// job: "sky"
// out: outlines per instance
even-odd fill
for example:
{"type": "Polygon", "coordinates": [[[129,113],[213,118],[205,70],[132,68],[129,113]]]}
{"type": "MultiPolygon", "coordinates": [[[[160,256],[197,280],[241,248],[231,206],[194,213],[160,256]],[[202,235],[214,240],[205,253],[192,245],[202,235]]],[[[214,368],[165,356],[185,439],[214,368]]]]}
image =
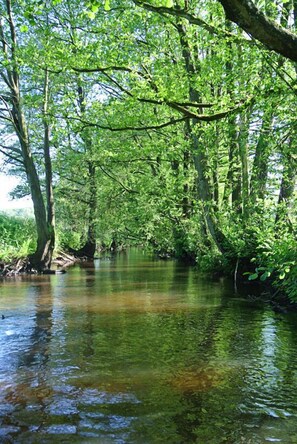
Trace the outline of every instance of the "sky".
{"type": "Polygon", "coordinates": [[[30,197],[26,197],[21,199],[14,199],[12,200],[9,196],[9,192],[20,182],[16,177],[8,176],[3,173],[0,173],[0,212],[10,210],[17,209],[32,208],[32,203],[30,197]]]}

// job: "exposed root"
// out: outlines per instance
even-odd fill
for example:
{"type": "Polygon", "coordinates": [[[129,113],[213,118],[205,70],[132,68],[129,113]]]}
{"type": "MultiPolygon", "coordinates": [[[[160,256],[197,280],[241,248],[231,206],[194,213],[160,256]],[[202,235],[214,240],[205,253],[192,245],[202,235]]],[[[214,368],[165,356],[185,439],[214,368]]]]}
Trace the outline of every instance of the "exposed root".
{"type": "Polygon", "coordinates": [[[53,260],[52,262],[58,266],[63,268],[68,267],[80,261],[80,259],[71,254],[67,253],[63,251],[59,251],[58,250],[57,255],[53,260]]]}
{"type": "Polygon", "coordinates": [[[29,259],[27,258],[17,258],[19,259],[14,259],[8,263],[1,262],[0,265],[0,276],[5,276],[9,277],[10,276],[14,276],[20,274],[24,274],[29,272],[29,259]]]}
{"type": "Polygon", "coordinates": [[[73,255],[60,251],[59,251],[57,256],[52,262],[58,269],[46,269],[39,271],[35,270],[31,265],[29,257],[12,259],[10,262],[0,262],[0,277],[8,277],[15,276],[23,274],[61,274],[66,272],[65,269],[75,263],[81,261],[73,255]]]}

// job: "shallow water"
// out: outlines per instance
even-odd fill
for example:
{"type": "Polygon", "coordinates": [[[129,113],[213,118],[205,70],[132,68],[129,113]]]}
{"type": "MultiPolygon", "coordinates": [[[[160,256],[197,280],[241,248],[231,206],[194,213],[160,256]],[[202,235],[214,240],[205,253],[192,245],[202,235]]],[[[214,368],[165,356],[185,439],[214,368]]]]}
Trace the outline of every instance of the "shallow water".
{"type": "Polygon", "coordinates": [[[74,267],[64,275],[9,278],[0,282],[0,313],[6,317],[0,321],[0,443],[133,443],[145,444],[162,443],[297,443],[297,314],[276,314],[264,303],[251,303],[241,293],[234,294],[232,283],[225,280],[210,282],[191,267],[184,266],[174,261],[159,261],[140,251],[133,251],[74,267]]]}

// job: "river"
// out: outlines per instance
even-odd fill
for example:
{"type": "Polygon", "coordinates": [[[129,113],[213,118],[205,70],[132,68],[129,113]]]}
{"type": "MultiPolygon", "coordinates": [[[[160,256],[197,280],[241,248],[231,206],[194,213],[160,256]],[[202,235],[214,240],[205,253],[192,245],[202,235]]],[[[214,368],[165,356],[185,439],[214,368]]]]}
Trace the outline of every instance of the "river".
{"type": "Polygon", "coordinates": [[[234,291],[232,282],[222,279],[212,283],[193,268],[173,260],[161,261],[138,249],[71,267],[65,275],[15,277],[0,281],[0,443],[116,443],[120,444],[189,443],[297,443],[297,313],[277,314],[264,302],[252,302],[243,294],[234,291]]]}

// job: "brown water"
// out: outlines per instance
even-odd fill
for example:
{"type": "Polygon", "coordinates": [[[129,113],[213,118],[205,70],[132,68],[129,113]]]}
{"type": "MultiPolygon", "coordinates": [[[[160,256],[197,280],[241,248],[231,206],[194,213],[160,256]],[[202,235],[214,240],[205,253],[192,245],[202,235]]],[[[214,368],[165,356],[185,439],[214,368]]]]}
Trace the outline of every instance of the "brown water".
{"type": "Polygon", "coordinates": [[[0,281],[0,313],[6,317],[0,321],[0,443],[133,443],[145,444],[160,443],[297,443],[297,314],[275,314],[267,304],[253,304],[233,291],[232,283],[226,281],[210,282],[198,274],[194,268],[183,266],[174,261],[158,261],[139,251],[132,252],[74,267],[64,275],[22,277],[0,281]]]}

